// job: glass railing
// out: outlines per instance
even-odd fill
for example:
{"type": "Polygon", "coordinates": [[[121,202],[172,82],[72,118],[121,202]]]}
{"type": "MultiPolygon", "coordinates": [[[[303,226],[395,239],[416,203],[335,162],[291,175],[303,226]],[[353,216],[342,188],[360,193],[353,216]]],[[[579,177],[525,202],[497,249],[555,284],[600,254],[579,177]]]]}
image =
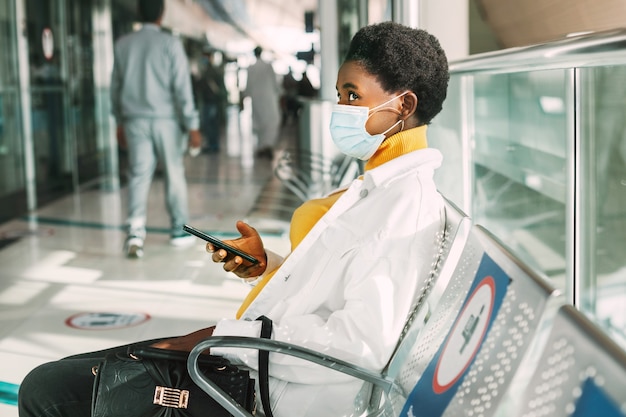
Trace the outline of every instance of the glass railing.
{"type": "Polygon", "coordinates": [[[578,308],[605,324],[607,331],[622,343],[626,340],[626,55],[626,31],[613,31],[569,38],[556,42],[477,55],[468,59],[451,63],[451,81],[445,108],[429,129],[430,144],[443,150],[445,161],[437,176],[441,191],[472,215],[476,223],[484,225],[528,263],[548,276],[578,308]]]}

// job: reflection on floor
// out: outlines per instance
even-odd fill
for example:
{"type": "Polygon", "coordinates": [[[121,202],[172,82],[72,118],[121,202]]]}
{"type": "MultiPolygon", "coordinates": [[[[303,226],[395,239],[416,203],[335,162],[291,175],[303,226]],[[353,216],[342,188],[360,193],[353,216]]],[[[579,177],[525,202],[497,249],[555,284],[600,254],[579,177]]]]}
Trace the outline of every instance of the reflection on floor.
{"type": "MultiPolygon", "coordinates": [[[[168,245],[169,222],[164,203],[164,186],[161,178],[155,178],[149,197],[148,230],[144,257],[139,260],[125,259],[123,252],[126,187],[118,191],[85,190],[47,205],[31,215],[0,225],[0,363],[0,417],[17,417],[15,404],[17,388],[25,374],[38,364],[73,354],[144,339],[182,334],[213,324],[220,318],[233,316],[249,287],[225,272],[209,258],[200,239],[193,247],[181,249],[168,245]]],[[[201,229],[222,237],[234,237],[236,219],[246,219],[260,192],[272,176],[272,162],[266,159],[255,159],[239,151],[233,153],[230,146],[218,154],[205,154],[185,160],[189,185],[191,224],[201,229]]],[[[282,222],[272,222],[270,228],[263,224],[263,219],[250,219],[251,224],[260,231],[267,246],[280,253],[287,253],[288,245],[282,222]]],[[[284,134],[295,134],[294,128],[284,134]]]]}

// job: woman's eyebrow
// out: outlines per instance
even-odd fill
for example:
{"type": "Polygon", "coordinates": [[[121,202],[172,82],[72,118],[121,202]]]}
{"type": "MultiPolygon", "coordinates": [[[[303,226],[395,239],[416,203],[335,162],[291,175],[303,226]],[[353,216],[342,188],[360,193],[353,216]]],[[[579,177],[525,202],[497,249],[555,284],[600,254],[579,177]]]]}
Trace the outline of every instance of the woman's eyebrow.
{"type": "Polygon", "coordinates": [[[358,90],[358,87],[354,84],[350,82],[346,82],[348,83],[344,83],[341,87],[343,89],[353,89],[358,90]]]}

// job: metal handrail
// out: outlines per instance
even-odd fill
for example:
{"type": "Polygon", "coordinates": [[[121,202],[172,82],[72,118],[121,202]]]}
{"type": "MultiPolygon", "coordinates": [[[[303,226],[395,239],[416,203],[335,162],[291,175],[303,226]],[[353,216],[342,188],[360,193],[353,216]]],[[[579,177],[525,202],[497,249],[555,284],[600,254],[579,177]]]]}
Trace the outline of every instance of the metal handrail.
{"type": "Polygon", "coordinates": [[[531,70],[540,70],[579,67],[587,67],[626,64],[626,55],[624,51],[626,47],[626,29],[618,29],[608,31],[596,32],[573,36],[545,43],[513,48],[473,55],[467,58],[450,62],[449,70],[452,75],[459,74],[483,72],[488,73],[500,73],[523,72],[531,70]]]}

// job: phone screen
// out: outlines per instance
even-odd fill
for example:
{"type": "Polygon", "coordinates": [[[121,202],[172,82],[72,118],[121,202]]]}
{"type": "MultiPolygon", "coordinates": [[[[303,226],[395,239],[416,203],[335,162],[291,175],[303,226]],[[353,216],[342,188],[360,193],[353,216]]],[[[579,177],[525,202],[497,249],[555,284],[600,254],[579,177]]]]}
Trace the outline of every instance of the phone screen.
{"type": "Polygon", "coordinates": [[[223,241],[213,236],[207,234],[193,227],[188,225],[184,225],[183,230],[188,233],[192,234],[206,241],[212,243],[216,247],[227,251],[244,259],[253,264],[260,262],[251,255],[223,242],[223,241]]]}

